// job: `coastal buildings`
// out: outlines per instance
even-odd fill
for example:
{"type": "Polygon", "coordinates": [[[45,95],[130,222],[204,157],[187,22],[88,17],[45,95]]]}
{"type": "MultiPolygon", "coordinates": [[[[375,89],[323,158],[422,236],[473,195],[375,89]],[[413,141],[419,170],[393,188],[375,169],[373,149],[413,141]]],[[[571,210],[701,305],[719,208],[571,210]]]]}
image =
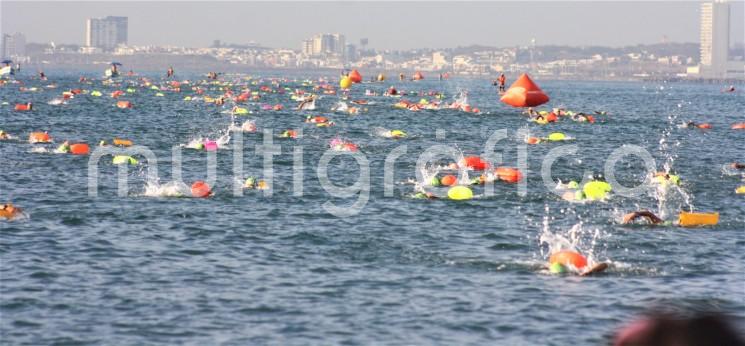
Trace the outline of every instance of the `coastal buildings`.
{"type": "Polygon", "coordinates": [[[118,46],[127,44],[128,36],[128,17],[109,16],[104,18],[88,18],[86,22],[86,29],[85,46],[89,48],[97,48],[107,52],[112,51],[118,46]]]}
{"type": "Polygon", "coordinates": [[[688,69],[688,74],[695,75],[706,78],[742,78],[745,74],[745,61],[731,61],[729,56],[730,40],[730,4],[725,0],[717,0],[713,2],[702,3],[700,10],[700,65],[688,69]]]}
{"type": "Polygon", "coordinates": [[[26,41],[25,36],[21,33],[17,32],[13,34],[2,34],[2,58],[6,59],[15,59],[26,56],[26,41]]]}
{"type": "Polygon", "coordinates": [[[318,34],[309,39],[302,42],[302,52],[308,56],[319,57],[323,57],[333,55],[344,56],[346,47],[345,36],[337,33],[333,34],[329,33],[318,34]]]}

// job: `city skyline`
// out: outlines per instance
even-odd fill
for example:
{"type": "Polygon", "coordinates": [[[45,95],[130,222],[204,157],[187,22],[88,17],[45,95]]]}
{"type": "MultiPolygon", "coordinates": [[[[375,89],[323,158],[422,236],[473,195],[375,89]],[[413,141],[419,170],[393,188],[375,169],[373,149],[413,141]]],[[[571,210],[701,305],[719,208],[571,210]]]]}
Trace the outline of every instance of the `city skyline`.
{"type": "MultiPolygon", "coordinates": [[[[529,44],[534,37],[539,45],[568,45],[575,46],[596,45],[613,47],[663,42],[697,42],[699,38],[700,3],[576,3],[572,2],[534,3],[499,2],[495,3],[428,3],[426,7],[419,3],[345,4],[335,3],[258,3],[252,2],[220,3],[202,11],[196,11],[203,3],[146,3],[126,4],[113,2],[87,3],[2,2],[2,33],[23,32],[28,42],[51,42],[85,45],[85,20],[90,17],[129,16],[129,45],[168,45],[194,47],[205,47],[215,40],[233,43],[259,42],[263,47],[300,49],[299,45],[310,36],[322,32],[337,32],[346,36],[347,43],[355,43],[362,38],[370,38],[369,48],[384,49],[441,48],[474,45],[502,47],[529,44]],[[13,15],[20,12],[32,13],[48,25],[41,26],[22,20],[23,16],[13,15]],[[499,30],[519,27],[521,21],[530,23],[520,30],[499,30]],[[163,16],[185,18],[180,21],[164,21],[163,16]],[[635,16],[634,26],[628,26],[628,15],[635,16]],[[597,16],[606,12],[614,12],[614,17],[597,16]],[[386,26],[369,24],[382,19],[386,26]],[[689,20],[697,25],[680,25],[689,20]],[[297,12],[311,18],[311,24],[297,12]],[[447,31],[442,29],[444,23],[449,23],[447,31]],[[367,6],[360,11],[360,4],[367,6]],[[189,15],[181,16],[184,11],[189,15]]],[[[731,46],[743,42],[743,2],[732,2],[731,46]]]]}

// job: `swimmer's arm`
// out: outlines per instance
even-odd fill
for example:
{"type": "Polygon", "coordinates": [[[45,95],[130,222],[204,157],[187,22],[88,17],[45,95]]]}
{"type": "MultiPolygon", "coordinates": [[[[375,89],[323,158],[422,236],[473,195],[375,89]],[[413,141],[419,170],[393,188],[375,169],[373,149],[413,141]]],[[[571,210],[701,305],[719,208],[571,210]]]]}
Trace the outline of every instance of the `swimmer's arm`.
{"type": "Polygon", "coordinates": [[[639,218],[646,218],[650,223],[655,224],[663,223],[664,221],[651,212],[646,210],[644,211],[640,211],[629,213],[624,215],[622,223],[624,224],[628,224],[634,221],[639,218]]]}

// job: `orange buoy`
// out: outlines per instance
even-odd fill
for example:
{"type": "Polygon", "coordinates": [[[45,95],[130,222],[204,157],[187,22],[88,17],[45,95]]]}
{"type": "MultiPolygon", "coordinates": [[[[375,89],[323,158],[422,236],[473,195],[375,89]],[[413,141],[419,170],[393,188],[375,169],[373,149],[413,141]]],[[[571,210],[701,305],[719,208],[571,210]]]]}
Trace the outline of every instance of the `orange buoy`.
{"type": "Polygon", "coordinates": [[[193,183],[191,187],[191,192],[193,197],[198,198],[203,198],[208,197],[211,193],[211,191],[209,185],[205,183],[206,182],[200,180],[193,183]]]}
{"type": "Polygon", "coordinates": [[[355,69],[349,73],[348,77],[352,83],[361,83],[362,79],[362,75],[360,74],[358,70],[355,69]]]}
{"type": "Polygon", "coordinates": [[[90,151],[88,144],[84,143],[78,143],[70,145],[70,153],[74,155],[88,155],[90,151]]]}
{"type": "Polygon", "coordinates": [[[522,175],[520,171],[516,168],[506,167],[499,167],[495,170],[495,174],[496,174],[500,180],[510,183],[516,183],[522,179],[522,175]]]}
{"type": "Polygon", "coordinates": [[[549,101],[549,97],[533,82],[527,74],[522,74],[510,87],[500,99],[502,102],[514,107],[536,107],[549,101]]]}
{"type": "Polygon", "coordinates": [[[112,98],[116,98],[124,94],[124,92],[120,90],[117,90],[113,92],[112,91],[111,96],[112,98]]]}
{"type": "Polygon", "coordinates": [[[32,110],[33,107],[31,103],[27,103],[23,104],[16,104],[14,108],[15,111],[28,111],[32,110]]]}
{"type": "Polygon", "coordinates": [[[558,118],[556,114],[552,112],[548,114],[546,118],[546,121],[550,123],[558,121],[558,118]]]}
{"type": "Polygon", "coordinates": [[[419,71],[418,71],[414,74],[413,79],[414,80],[420,80],[424,79],[424,78],[423,74],[419,71]]]}
{"type": "Polygon", "coordinates": [[[541,140],[537,137],[530,137],[526,139],[526,143],[529,144],[539,144],[541,140]]]}
{"type": "Polygon", "coordinates": [[[113,145],[117,146],[128,147],[133,145],[133,142],[130,140],[115,138],[113,140],[113,145]]]}
{"type": "Polygon", "coordinates": [[[550,264],[558,263],[565,266],[572,266],[577,269],[583,269],[587,264],[587,259],[576,251],[566,250],[561,250],[551,255],[549,261],[550,264]]]}
{"type": "Polygon", "coordinates": [[[117,102],[116,106],[121,109],[133,108],[132,107],[132,103],[129,101],[117,101],[117,102]]]}
{"type": "Polygon", "coordinates": [[[52,139],[51,138],[49,134],[45,132],[32,132],[29,137],[29,142],[32,143],[50,143],[52,139]]]}
{"type": "Polygon", "coordinates": [[[479,157],[477,156],[468,156],[470,157],[466,157],[461,161],[460,165],[466,167],[470,168],[474,170],[484,170],[487,168],[488,164],[479,157]]]}
{"type": "Polygon", "coordinates": [[[731,126],[732,129],[745,129],[745,123],[736,123],[731,126]]]}
{"type": "Polygon", "coordinates": [[[62,93],[63,99],[65,99],[65,100],[73,98],[75,94],[73,92],[67,91],[62,93]]]}
{"type": "Polygon", "coordinates": [[[711,124],[707,124],[709,123],[705,124],[698,124],[698,126],[697,127],[701,129],[707,129],[707,130],[711,128],[711,124]]]}
{"type": "Polygon", "coordinates": [[[451,175],[445,175],[440,179],[440,183],[445,186],[452,186],[456,184],[457,180],[457,179],[455,176],[451,175]]]}

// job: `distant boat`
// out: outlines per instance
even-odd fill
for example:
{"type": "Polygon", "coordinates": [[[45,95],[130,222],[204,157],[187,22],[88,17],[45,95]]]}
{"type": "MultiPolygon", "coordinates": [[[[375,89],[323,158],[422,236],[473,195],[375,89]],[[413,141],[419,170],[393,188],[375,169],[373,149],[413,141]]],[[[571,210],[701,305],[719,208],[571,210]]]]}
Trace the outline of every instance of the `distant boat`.
{"type": "Polygon", "coordinates": [[[118,70],[112,70],[111,68],[105,70],[105,77],[110,78],[114,78],[119,76],[119,74],[118,70]]]}
{"type": "Polygon", "coordinates": [[[0,76],[10,75],[14,75],[14,70],[10,64],[12,64],[12,60],[4,60],[0,62],[1,63],[6,65],[1,68],[0,69],[0,76]]]}
{"type": "Polygon", "coordinates": [[[117,66],[122,66],[122,64],[118,62],[111,62],[111,68],[105,70],[105,77],[110,78],[114,78],[119,76],[120,74],[118,69],[117,66]]]}
{"type": "Polygon", "coordinates": [[[0,68],[0,76],[11,75],[15,74],[14,73],[14,71],[12,67],[10,66],[2,66],[4,67],[0,68]]]}

